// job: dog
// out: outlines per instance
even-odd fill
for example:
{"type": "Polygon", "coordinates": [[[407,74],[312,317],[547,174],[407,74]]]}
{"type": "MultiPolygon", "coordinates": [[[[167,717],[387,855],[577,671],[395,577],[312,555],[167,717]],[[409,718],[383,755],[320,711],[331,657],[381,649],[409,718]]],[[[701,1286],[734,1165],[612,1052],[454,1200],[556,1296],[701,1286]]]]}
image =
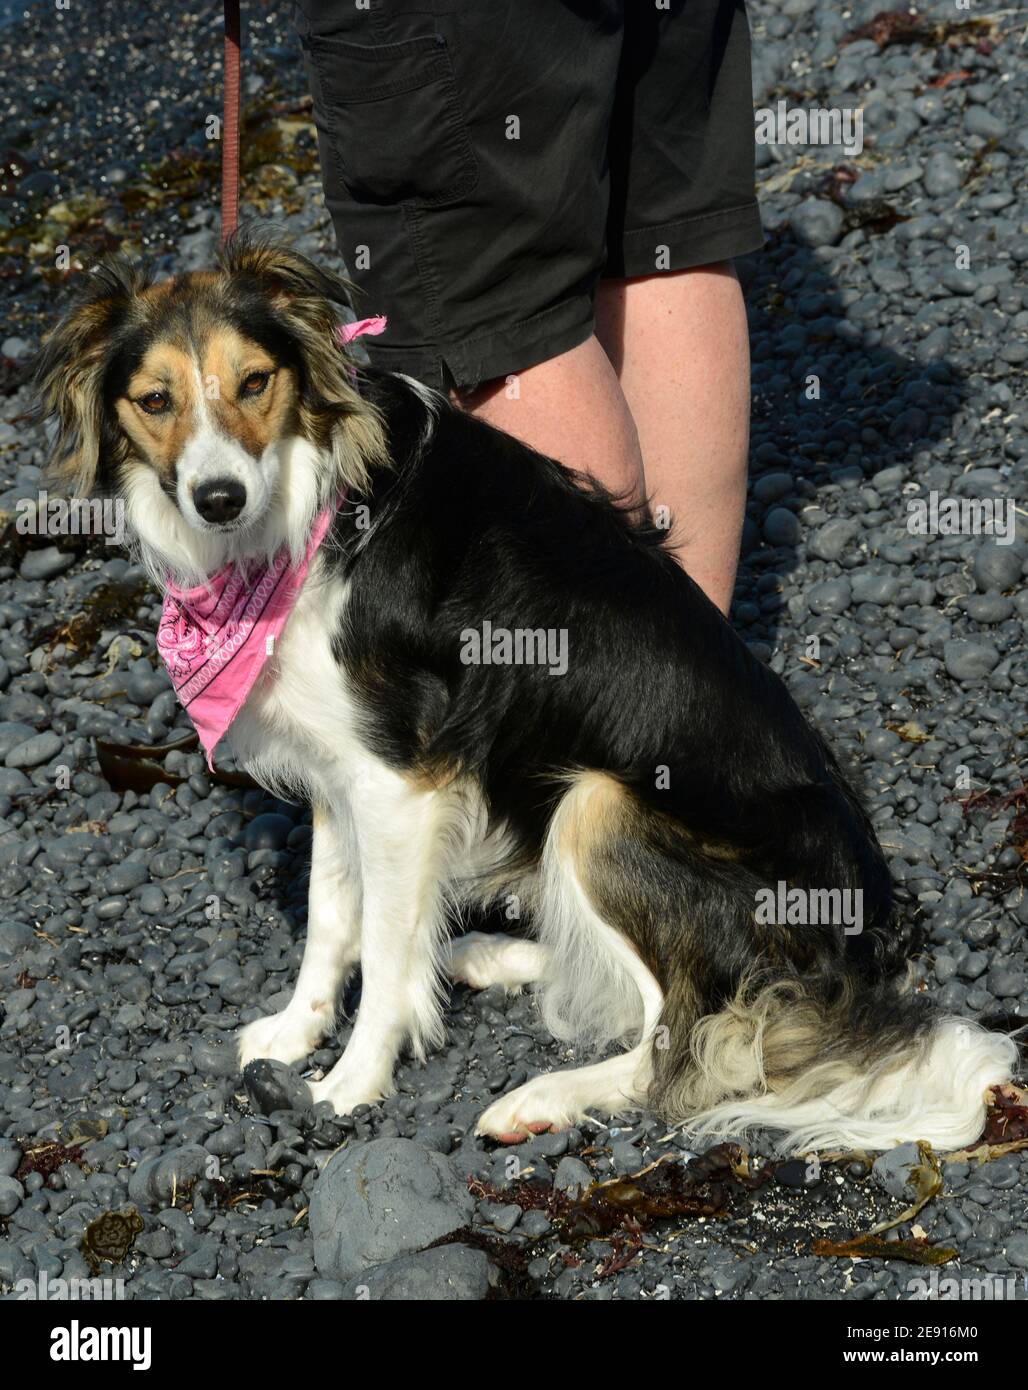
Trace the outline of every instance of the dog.
{"type": "Polygon", "coordinates": [[[631,513],[595,485],[458,408],[448,397],[401,375],[356,366],[335,333],[348,285],[283,245],[246,235],[226,246],[216,269],[156,283],[126,265],[103,266],[43,347],[37,375],[43,412],[56,422],[53,474],[69,492],[120,497],[137,551],[157,583],[205,587],[214,575],[285,559],[306,569],[287,619],[227,733],[239,761],[263,787],[313,805],[308,938],[295,992],[286,1009],[242,1028],[238,1059],[298,1063],[333,1033],[337,996],[359,964],[363,989],[355,1026],[342,1058],[310,1091],[341,1114],[389,1095],[402,1048],[420,1059],[441,1042],[445,975],[479,988],[538,986],[542,1016],[554,1036],[593,1048],[601,1061],[532,1078],[486,1108],[477,1131],[506,1142],[644,1105],[694,1135],[722,1137],[773,1129],[783,1149],[884,1148],[914,1138],[957,1148],[981,1133],[988,1089],[1011,1079],[1018,1053],[1012,1038],[937,1012],[908,985],[911,936],[894,907],[889,872],[865,811],[827,745],[672,555],[648,512],[631,513]],[[450,940],[451,907],[517,902],[531,937],[472,932],[450,940]],[[804,924],[768,905],[796,900],[860,905],[860,913],[812,912],[804,924]],[[312,527],[325,516],[325,541],[310,555],[312,527]]]}

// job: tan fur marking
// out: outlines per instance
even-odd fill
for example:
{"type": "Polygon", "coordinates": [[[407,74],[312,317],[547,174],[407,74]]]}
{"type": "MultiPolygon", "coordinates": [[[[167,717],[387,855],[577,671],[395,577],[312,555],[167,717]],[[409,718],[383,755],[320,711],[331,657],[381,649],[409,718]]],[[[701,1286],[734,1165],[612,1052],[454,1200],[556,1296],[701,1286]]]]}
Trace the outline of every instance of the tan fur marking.
{"type": "Polygon", "coordinates": [[[202,372],[205,383],[217,381],[220,393],[211,401],[211,411],[220,429],[238,440],[253,458],[260,458],[266,448],[290,430],[295,422],[298,392],[294,374],[288,367],[278,367],[269,354],[231,329],[223,328],[214,333],[204,352],[202,372]],[[260,372],[272,373],[264,392],[254,396],[241,396],[240,392],[249,375],[260,372]]]}
{"type": "Polygon", "coordinates": [[[583,861],[591,849],[613,831],[619,817],[626,808],[627,794],[621,784],[606,774],[589,770],[575,777],[570,799],[565,803],[568,813],[562,822],[559,842],[561,852],[570,856],[579,868],[583,867],[583,861]]]}
{"type": "Polygon", "coordinates": [[[403,775],[408,784],[417,792],[440,791],[452,786],[460,776],[461,768],[455,763],[441,761],[431,765],[422,764],[407,770],[403,775]]]}
{"type": "Polygon", "coordinates": [[[195,291],[215,286],[218,279],[217,273],[210,271],[194,271],[148,286],[140,292],[138,297],[153,308],[161,306],[178,291],[180,294],[184,285],[195,291]]]}
{"type": "Polygon", "coordinates": [[[152,345],[129,382],[126,395],[116,403],[116,410],[123,427],[136,447],[164,479],[173,480],[177,461],[195,425],[197,405],[197,391],[194,362],[187,352],[167,340],[152,345]],[[169,409],[160,414],[148,414],[138,403],[141,397],[155,390],[165,393],[170,399],[169,409]]]}
{"type": "Polygon", "coordinates": [[[743,851],[739,847],[728,842],[711,840],[695,834],[679,824],[676,828],[677,832],[700,854],[707,858],[712,859],[731,862],[743,858],[743,851]]]}

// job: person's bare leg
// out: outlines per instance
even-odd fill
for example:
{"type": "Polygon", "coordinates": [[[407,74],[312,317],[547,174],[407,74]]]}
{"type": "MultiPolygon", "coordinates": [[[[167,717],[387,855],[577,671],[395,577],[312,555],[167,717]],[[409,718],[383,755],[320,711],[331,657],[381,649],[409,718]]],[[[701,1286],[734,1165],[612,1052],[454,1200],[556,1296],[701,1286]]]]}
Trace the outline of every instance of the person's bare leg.
{"type": "Polygon", "coordinates": [[[512,379],[499,378],[456,398],[464,408],[578,472],[590,474],[617,496],[638,500],[642,495],[642,460],[635,425],[608,355],[594,336],[559,356],[517,373],[512,379]]]}
{"type": "Polygon", "coordinates": [[[725,613],[732,597],[745,504],[750,399],[747,321],[741,290],[732,266],[723,264],[629,280],[601,280],[596,296],[596,332],[616,371],[637,431],[643,460],[646,493],[654,507],[667,506],[674,521],[671,543],[684,568],[725,613]]]}

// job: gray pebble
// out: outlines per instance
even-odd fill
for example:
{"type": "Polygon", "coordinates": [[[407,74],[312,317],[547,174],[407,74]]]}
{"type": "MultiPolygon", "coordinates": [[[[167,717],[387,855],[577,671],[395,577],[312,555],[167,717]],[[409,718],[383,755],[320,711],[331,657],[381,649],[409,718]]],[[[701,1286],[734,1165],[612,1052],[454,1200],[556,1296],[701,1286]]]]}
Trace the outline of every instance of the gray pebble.
{"type": "Polygon", "coordinates": [[[824,580],[810,587],[807,598],[811,610],[815,615],[834,614],[841,614],[849,608],[853,597],[849,580],[843,579],[824,580]]]}
{"type": "Polygon", "coordinates": [[[962,174],[959,166],[953,157],[944,151],[938,151],[929,156],[926,162],[923,182],[926,191],[930,197],[935,198],[955,191],[962,185],[962,174]]]}
{"type": "Polygon", "coordinates": [[[858,533],[859,528],[856,522],[849,519],[839,519],[830,521],[819,527],[809,540],[807,546],[809,554],[823,560],[837,560],[858,533]]]}
{"type": "Polygon", "coordinates": [[[496,1205],[489,1205],[488,1212],[488,1220],[493,1229],[503,1234],[509,1234],[518,1223],[521,1217],[521,1208],[514,1204],[496,1205]]]}
{"type": "Polygon", "coordinates": [[[358,1275],[347,1282],[339,1295],[343,1300],[362,1301],[480,1301],[486,1299],[498,1283],[498,1272],[485,1252],[456,1243],[394,1259],[358,1275]]]}
{"type": "Polygon", "coordinates": [[[1009,1236],[1005,1243],[1005,1255],[1010,1264],[1019,1269],[1028,1270],[1028,1233],[1018,1232],[1009,1236]]]}
{"type": "Polygon", "coordinates": [[[591,1171],[584,1162],[576,1157],[568,1155],[561,1159],[556,1170],[553,1183],[555,1190],[567,1192],[569,1196],[576,1197],[594,1182],[591,1171]]]}
{"type": "Polygon", "coordinates": [[[976,550],[973,565],[973,574],[978,589],[983,592],[992,590],[1001,591],[1008,590],[1018,583],[1021,577],[1022,557],[1019,547],[989,541],[982,544],[976,550]]]}
{"type": "Polygon", "coordinates": [[[25,1195],[22,1185],[12,1176],[0,1176],[0,1217],[9,1217],[15,1212],[25,1195]]]}
{"type": "Polygon", "coordinates": [[[801,538],[802,530],[799,520],[794,513],[785,508],[775,507],[766,516],[763,527],[764,538],[771,546],[794,546],[801,538]]]}
{"type": "Polygon", "coordinates": [[[944,644],[944,658],[947,671],[955,679],[961,681],[972,681],[981,679],[992,671],[999,662],[999,654],[995,647],[988,643],[962,639],[953,639],[944,644]]]}
{"type": "Polygon", "coordinates": [[[72,552],[62,552],[54,546],[27,551],[21,563],[19,570],[20,577],[25,580],[36,581],[53,578],[71,568],[76,562],[76,555],[72,552]]]}
{"type": "Polygon", "coordinates": [[[107,894],[115,896],[128,892],[149,882],[150,875],[147,863],[137,860],[129,860],[115,866],[106,874],[104,889],[107,894]]]}
{"type": "Polygon", "coordinates": [[[873,1180],[890,1195],[897,1198],[909,1198],[912,1192],[910,1181],[911,1168],[921,1164],[920,1152],[916,1143],[907,1143],[879,1155],[874,1161],[872,1167],[873,1180]]]}
{"type": "Polygon", "coordinates": [[[450,1159],[408,1140],[387,1138],[347,1147],[333,1157],[319,1177],[311,1201],[309,1220],[317,1269],[323,1277],[347,1280],[372,1266],[418,1250],[468,1224],[474,1202],[450,1159]]]}
{"type": "Polygon", "coordinates": [[[979,136],[986,140],[999,139],[1006,133],[1007,125],[999,116],[981,106],[975,105],[969,107],[965,114],[964,121],[965,128],[970,134],[979,136]]]}
{"type": "Polygon", "coordinates": [[[794,230],[801,239],[814,247],[832,245],[838,240],[843,226],[844,214],[836,204],[824,199],[808,198],[792,210],[790,218],[794,230]]]}
{"type": "Polygon", "coordinates": [[[12,768],[29,769],[49,763],[62,749],[62,739],[55,733],[47,731],[17,744],[7,755],[5,761],[6,766],[12,768]]]}

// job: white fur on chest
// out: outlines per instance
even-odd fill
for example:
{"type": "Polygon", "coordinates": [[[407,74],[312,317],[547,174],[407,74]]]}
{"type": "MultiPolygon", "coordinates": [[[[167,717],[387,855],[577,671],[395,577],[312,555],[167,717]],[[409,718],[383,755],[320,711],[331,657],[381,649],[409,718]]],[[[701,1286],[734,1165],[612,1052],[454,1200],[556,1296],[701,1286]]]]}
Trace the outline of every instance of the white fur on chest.
{"type": "Polygon", "coordinates": [[[333,634],[338,633],[349,595],[347,583],[329,578],[317,560],[261,677],[230,728],[229,738],[239,760],[260,784],[288,799],[306,799],[354,820],[359,836],[382,838],[397,820],[401,808],[418,802],[426,815],[443,815],[448,825],[446,882],[472,884],[471,895],[491,898],[508,879],[502,870],[511,849],[505,826],[490,827],[478,784],[466,778],[444,791],[420,790],[368,748],[361,738],[362,715],[348,686],[345,670],[334,659],[331,648],[333,634]]]}
{"type": "Polygon", "coordinates": [[[328,577],[320,558],[316,558],[269,661],[228,733],[235,754],[255,779],[278,793],[302,793],[330,803],[357,776],[369,757],[358,738],[359,717],[343,670],[331,654],[332,635],[337,632],[348,596],[348,585],[328,577]]]}

